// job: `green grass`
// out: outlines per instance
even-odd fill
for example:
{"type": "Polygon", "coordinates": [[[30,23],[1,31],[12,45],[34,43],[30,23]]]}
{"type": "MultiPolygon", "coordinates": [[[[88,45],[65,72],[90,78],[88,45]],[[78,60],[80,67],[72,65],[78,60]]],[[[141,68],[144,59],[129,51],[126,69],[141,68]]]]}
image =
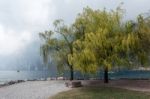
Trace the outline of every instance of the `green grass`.
{"type": "Polygon", "coordinates": [[[127,90],[123,89],[108,87],[96,87],[98,88],[94,87],[84,87],[82,88],[78,88],[67,91],[66,92],[62,92],[52,97],[49,98],[52,99],[150,99],[150,95],[149,93],[145,93],[134,91],[127,90]]]}

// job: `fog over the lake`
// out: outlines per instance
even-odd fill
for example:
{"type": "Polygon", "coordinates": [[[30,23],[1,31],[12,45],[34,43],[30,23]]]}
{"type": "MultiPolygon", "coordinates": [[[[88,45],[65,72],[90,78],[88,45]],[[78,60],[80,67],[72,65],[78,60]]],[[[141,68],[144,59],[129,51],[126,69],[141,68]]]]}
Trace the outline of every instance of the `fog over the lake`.
{"type": "Polygon", "coordinates": [[[88,6],[94,9],[103,9],[104,7],[109,10],[111,9],[115,9],[121,2],[124,2],[123,6],[122,6],[126,11],[124,18],[127,19],[135,19],[136,16],[141,13],[149,12],[150,8],[150,0],[0,0],[0,70],[27,70],[31,69],[35,70],[42,69],[42,59],[40,56],[40,39],[38,35],[38,33],[46,30],[52,29],[52,22],[56,19],[63,19],[67,24],[71,24],[74,20],[76,16],[79,12],[82,12],[83,8],[84,7],[88,6]]]}

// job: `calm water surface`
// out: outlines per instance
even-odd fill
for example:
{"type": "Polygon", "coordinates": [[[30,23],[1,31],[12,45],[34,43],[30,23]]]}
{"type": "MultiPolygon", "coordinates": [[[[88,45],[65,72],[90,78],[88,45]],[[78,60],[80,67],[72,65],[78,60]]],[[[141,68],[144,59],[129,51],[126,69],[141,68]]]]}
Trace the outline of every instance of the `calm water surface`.
{"type": "MultiPolygon", "coordinates": [[[[13,71],[0,71],[0,84],[1,84],[8,81],[15,80],[29,80],[38,79],[52,77],[56,77],[56,72],[52,71],[19,71],[21,72],[13,71]]],[[[135,71],[131,70],[121,70],[123,71],[111,72],[109,74],[109,78],[112,79],[127,78],[131,78],[138,79],[142,78],[143,79],[150,79],[150,71],[134,70],[135,71]]],[[[90,77],[91,76],[84,76],[80,73],[75,73],[75,78],[78,79],[80,78],[81,79],[90,77]]],[[[96,78],[103,79],[103,72],[98,73],[97,75],[93,76],[92,77],[96,78]]],[[[69,77],[69,73],[67,73],[63,76],[68,77],[69,77]]]]}
{"type": "Polygon", "coordinates": [[[48,71],[18,71],[20,72],[14,71],[0,71],[0,82],[1,84],[8,81],[13,80],[25,80],[30,79],[28,80],[38,79],[45,78],[53,76],[55,76],[55,73],[48,71]]]}

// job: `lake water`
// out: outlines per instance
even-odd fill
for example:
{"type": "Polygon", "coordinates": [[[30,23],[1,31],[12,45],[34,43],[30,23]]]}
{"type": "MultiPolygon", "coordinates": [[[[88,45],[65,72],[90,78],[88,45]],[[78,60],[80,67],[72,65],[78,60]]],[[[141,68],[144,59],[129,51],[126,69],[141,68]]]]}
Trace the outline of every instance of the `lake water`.
{"type": "MultiPolygon", "coordinates": [[[[150,79],[150,71],[138,70],[123,70],[119,71],[114,72],[116,71],[113,72],[110,72],[109,74],[109,78],[112,79],[128,78],[131,79],[150,79]]],[[[100,72],[99,77],[103,79],[103,73],[101,73],[100,72]]]]}
{"type": "Polygon", "coordinates": [[[30,80],[37,79],[46,78],[57,75],[53,72],[47,71],[18,71],[20,72],[14,71],[0,71],[0,84],[1,84],[8,81],[15,80],[30,80]]]}
{"type": "MultiPolygon", "coordinates": [[[[56,72],[54,71],[19,71],[21,72],[13,71],[0,71],[0,84],[1,84],[8,81],[13,80],[29,80],[38,79],[52,77],[56,77],[56,72]]],[[[150,71],[134,70],[136,71],[130,70],[120,70],[122,71],[110,72],[109,74],[109,78],[112,79],[127,78],[131,78],[138,79],[142,78],[143,79],[150,79],[150,71]]],[[[86,78],[84,77],[88,78],[90,76],[83,76],[82,74],[78,72],[78,74],[76,71],[75,76],[76,80],[77,79],[81,78],[80,79],[86,78]]],[[[99,73],[93,77],[96,78],[103,79],[103,72],[101,72],[99,73]]],[[[69,77],[69,73],[67,73],[66,72],[65,77],[69,77]]]]}
{"type": "MultiPolygon", "coordinates": [[[[110,71],[109,74],[109,78],[112,79],[117,79],[124,78],[127,79],[125,78],[130,79],[150,79],[150,71],[138,70],[121,70],[119,71],[110,71]]],[[[96,75],[92,76],[94,75],[86,75],[84,76],[79,73],[77,73],[75,78],[76,78],[80,77],[82,80],[83,76],[86,80],[86,77],[88,79],[90,77],[99,79],[103,79],[104,77],[104,73],[102,70],[100,73],[99,71],[96,75]]]]}

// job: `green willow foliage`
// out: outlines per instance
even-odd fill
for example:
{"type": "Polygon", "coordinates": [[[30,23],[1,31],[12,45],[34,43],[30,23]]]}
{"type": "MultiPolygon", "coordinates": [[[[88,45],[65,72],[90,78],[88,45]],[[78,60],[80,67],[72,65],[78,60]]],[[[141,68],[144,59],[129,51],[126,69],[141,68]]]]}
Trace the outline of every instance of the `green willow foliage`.
{"type": "Polygon", "coordinates": [[[146,63],[148,55],[149,49],[148,51],[147,46],[149,46],[149,41],[145,41],[150,39],[149,33],[150,33],[148,25],[147,25],[142,16],[139,17],[137,23],[133,24],[131,20],[125,23],[122,20],[123,14],[123,10],[119,8],[118,8],[114,11],[109,12],[104,9],[105,10],[92,10],[92,9],[88,7],[84,9],[83,13],[79,15],[74,24],[75,28],[76,26],[78,36],[80,36],[80,39],[76,40],[73,44],[73,51],[74,51],[72,55],[68,55],[69,62],[74,65],[76,69],[81,71],[84,73],[93,73],[97,71],[100,67],[104,68],[108,68],[110,69],[115,67],[126,66],[131,66],[133,67],[137,65],[138,61],[143,65],[146,63]],[[78,33],[78,30],[82,30],[83,31],[78,33]],[[140,17],[142,21],[139,22],[140,17]]]}
{"type": "Polygon", "coordinates": [[[63,20],[56,20],[54,23],[55,28],[53,32],[51,31],[47,31],[43,33],[40,33],[40,37],[44,38],[44,42],[41,47],[41,51],[44,58],[45,62],[51,57],[50,52],[52,52],[54,56],[53,57],[57,63],[59,67],[63,67],[63,68],[67,65],[70,69],[73,74],[73,70],[78,70],[84,73],[93,73],[97,72],[101,68],[109,68],[107,69],[115,68],[119,68],[122,66],[126,67],[128,66],[132,67],[139,66],[148,66],[148,62],[150,54],[150,17],[144,17],[141,15],[138,16],[136,22],[130,21],[125,22],[122,20],[124,12],[119,6],[116,10],[108,11],[106,9],[102,10],[94,10],[86,6],[83,11],[83,12],[78,15],[75,21],[72,25],[68,26],[64,25],[63,20]],[[55,33],[58,34],[57,37],[53,37],[55,33]]]}
{"type": "Polygon", "coordinates": [[[85,32],[81,34],[84,35],[78,40],[74,42],[74,52],[72,56],[70,54],[69,57],[70,63],[74,65],[77,69],[82,71],[83,72],[88,72],[92,73],[97,71],[97,69],[101,66],[111,68],[113,64],[120,61],[121,62],[122,61],[118,54],[117,55],[119,49],[121,50],[120,40],[118,35],[120,34],[122,29],[121,26],[122,10],[119,8],[118,7],[116,11],[108,12],[105,9],[101,11],[102,10],[95,10],[95,11],[90,8],[86,7],[81,15],[80,13],[78,17],[76,20],[75,25],[77,29],[82,26],[84,31],[85,32]],[[89,68],[90,69],[85,69],[85,68],[89,68]],[[86,55],[85,53],[86,51],[86,55]]]}
{"type": "Polygon", "coordinates": [[[145,18],[140,15],[137,19],[138,23],[137,21],[138,24],[136,32],[139,38],[139,42],[140,44],[139,49],[139,53],[138,54],[140,58],[141,65],[147,65],[148,67],[148,64],[144,64],[148,62],[149,58],[150,50],[149,52],[150,48],[150,16],[145,17],[145,18]]]}
{"type": "Polygon", "coordinates": [[[46,31],[42,33],[39,34],[42,39],[43,39],[43,43],[41,47],[41,54],[43,55],[43,59],[45,63],[48,63],[50,59],[54,62],[56,63],[58,71],[61,73],[63,73],[63,70],[67,70],[69,67],[69,69],[72,68],[72,65],[69,64],[67,55],[72,53],[72,44],[73,40],[74,36],[73,38],[71,27],[66,27],[68,26],[64,25],[63,20],[56,20],[54,23],[54,25],[55,29],[53,31],[49,30],[51,31],[46,31]]]}

